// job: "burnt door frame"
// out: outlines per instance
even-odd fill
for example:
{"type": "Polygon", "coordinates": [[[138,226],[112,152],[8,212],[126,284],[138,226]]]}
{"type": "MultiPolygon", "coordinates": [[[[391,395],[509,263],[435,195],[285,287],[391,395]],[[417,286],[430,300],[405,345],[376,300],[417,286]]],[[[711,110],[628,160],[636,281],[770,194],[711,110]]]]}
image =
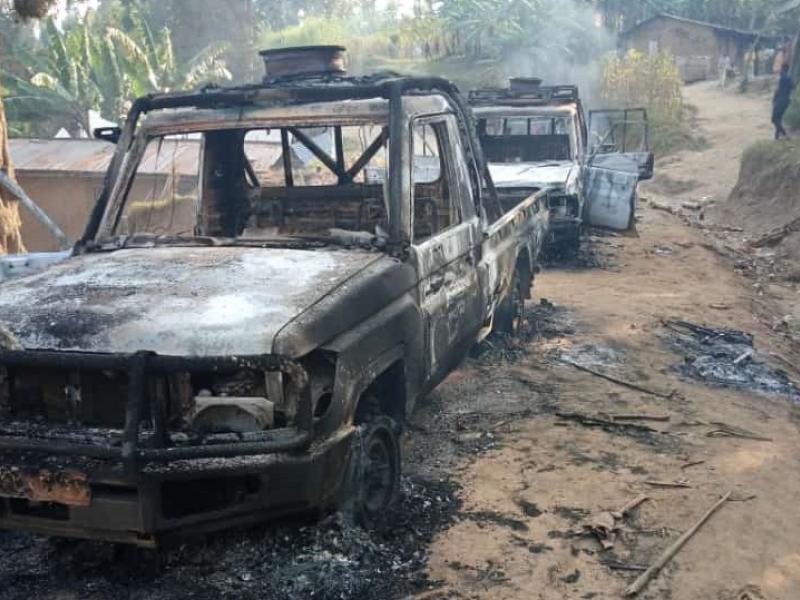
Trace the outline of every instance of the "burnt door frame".
{"type": "Polygon", "coordinates": [[[481,321],[479,286],[476,267],[480,241],[480,223],[475,211],[473,194],[468,173],[464,173],[465,159],[459,138],[454,115],[449,113],[413,117],[409,124],[409,149],[411,176],[410,206],[412,229],[411,253],[418,273],[418,298],[424,317],[425,370],[431,379],[449,371],[461,356],[464,347],[481,321]],[[440,229],[424,240],[416,241],[414,234],[415,215],[414,154],[414,130],[419,125],[428,125],[436,132],[440,156],[441,174],[450,206],[457,213],[456,221],[440,229]]]}

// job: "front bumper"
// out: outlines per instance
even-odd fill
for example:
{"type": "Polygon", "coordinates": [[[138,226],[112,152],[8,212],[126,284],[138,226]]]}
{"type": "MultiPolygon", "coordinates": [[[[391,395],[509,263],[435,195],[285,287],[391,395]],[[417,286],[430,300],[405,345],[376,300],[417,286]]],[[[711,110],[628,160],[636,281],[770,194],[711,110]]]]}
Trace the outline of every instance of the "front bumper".
{"type": "Polygon", "coordinates": [[[77,537],[154,546],[169,537],[212,530],[256,521],[280,514],[305,510],[324,503],[338,488],[347,458],[350,432],[343,429],[329,439],[312,444],[313,418],[307,373],[298,363],[279,356],[182,358],[143,353],[123,355],[36,351],[0,351],[0,368],[126,371],[128,379],[124,429],[109,438],[87,428],[30,423],[23,427],[0,420],[0,527],[28,530],[51,535],[77,537]],[[177,443],[155,416],[164,412],[152,408],[145,390],[148,374],[183,372],[222,372],[246,368],[280,372],[286,377],[286,397],[296,408],[292,427],[236,436],[207,436],[199,443],[177,443]],[[142,432],[142,422],[146,412],[153,420],[151,431],[142,432]]]}
{"type": "MultiPolygon", "coordinates": [[[[10,497],[0,497],[0,528],[20,530],[53,536],[89,539],[151,547],[167,545],[185,537],[259,522],[284,515],[299,513],[329,504],[340,487],[348,458],[352,431],[348,430],[298,453],[281,453],[240,458],[187,460],[174,463],[142,465],[141,471],[135,475],[126,474],[124,470],[95,461],[58,461],[49,460],[39,472],[53,473],[56,467],[60,472],[86,481],[87,499],[42,502],[10,497]]],[[[0,478],[11,470],[30,470],[31,456],[5,452],[0,455],[0,478]]]]}

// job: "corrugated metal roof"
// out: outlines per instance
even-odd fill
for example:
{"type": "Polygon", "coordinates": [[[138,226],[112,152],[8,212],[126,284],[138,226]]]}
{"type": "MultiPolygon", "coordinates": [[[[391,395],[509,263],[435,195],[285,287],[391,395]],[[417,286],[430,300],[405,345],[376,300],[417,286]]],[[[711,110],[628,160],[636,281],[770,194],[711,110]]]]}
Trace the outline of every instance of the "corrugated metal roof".
{"type": "Polygon", "coordinates": [[[777,36],[771,35],[765,35],[756,31],[740,29],[709,22],[696,20],[678,16],[667,13],[658,13],[634,25],[621,34],[625,37],[637,30],[644,25],[659,19],[665,19],[706,27],[719,31],[738,35],[744,37],[753,39],[759,37],[766,39],[773,39],[777,36]]]}
{"type": "MultiPolygon", "coordinates": [[[[104,174],[113,156],[115,146],[107,142],[87,139],[38,139],[17,138],[9,140],[11,155],[15,170],[22,172],[27,171],[43,171],[56,173],[89,174],[104,174]]],[[[200,140],[165,140],[160,146],[154,143],[149,145],[139,170],[140,173],[148,173],[196,175],[198,171],[199,145],[200,140]]],[[[277,163],[281,158],[281,145],[271,142],[246,142],[246,152],[256,171],[268,169],[277,163]]]]}
{"type": "Polygon", "coordinates": [[[107,142],[85,139],[38,139],[17,138],[9,140],[10,153],[15,169],[19,171],[54,171],[78,173],[104,173],[113,155],[115,146],[107,142]]]}

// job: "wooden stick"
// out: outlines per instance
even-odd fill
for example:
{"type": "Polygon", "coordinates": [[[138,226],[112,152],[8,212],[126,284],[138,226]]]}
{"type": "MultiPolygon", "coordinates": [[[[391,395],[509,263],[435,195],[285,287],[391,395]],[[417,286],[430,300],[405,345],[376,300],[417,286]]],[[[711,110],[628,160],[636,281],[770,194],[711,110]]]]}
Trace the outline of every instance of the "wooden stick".
{"type": "Polygon", "coordinates": [[[771,438],[761,436],[742,428],[733,426],[720,422],[712,422],[709,424],[718,428],[707,433],[706,434],[707,437],[715,437],[722,436],[735,437],[753,440],[770,442],[775,441],[771,438]]]}
{"type": "Polygon", "coordinates": [[[625,590],[624,596],[628,597],[636,595],[644,589],[649,582],[674,556],[685,544],[702,526],[711,516],[729,500],[732,492],[728,492],[703,515],[690,529],[685,532],[662,553],[656,561],[625,590]]]}
{"type": "Polygon", "coordinates": [[[613,421],[579,413],[568,413],[556,412],[556,416],[562,419],[578,422],[580,424],[589,427],[610,427],[632,431],[652,433],[659,433],[659,431],[648,426],[639,424],[613,421]]]}
{"type": "Polygon", "coordinates": [[[689,488],[691,487],[688,483],[684,482],[665,482],[659,481],[650,480],[642,482],[645,484],[656,487],[675,488],[689,488]]]}
{"type": "Polygon", "coordinates": [[[647,567],[639,565],[628,564],[616,561],[609,561],[605,562],[601,562],[602,565],[612,570],[630,571],[637,572],[641,572],[646,571],[647,567]]]}
{"type": "Polygon", "coordinates": [[[617,511],[611,513],[614,518],[618,520],[622,519],[630,512],[646,501],[650,499],[648,496],[642,494],[630,501],[617,511]]]}
{"type": "Polygon", "coordinates": [[[679,467],[683,470],[684,469],[692,468],[691,467],[706,463],[706,461],[704,460],[699,460],[695,461],[689,462],[679,467]]]}
{"type": "Polygon", "coordinates": [[[577,369],[622,386],[641,392],[665,399],[672,399],[673,393],[668,394],[643,387],[637,384],[617,378],[581,365],[563,358],[557,358],[561,362],[570,365],[577,369]]]}
{"type": "Polygon", "coordinates": [[[667,422],[670,420],[670,416],[641,415],[635,414],[612,414],[608,416],[610,416],[613,421],[640,420],[647,420],[654,421],[667,422]]]}

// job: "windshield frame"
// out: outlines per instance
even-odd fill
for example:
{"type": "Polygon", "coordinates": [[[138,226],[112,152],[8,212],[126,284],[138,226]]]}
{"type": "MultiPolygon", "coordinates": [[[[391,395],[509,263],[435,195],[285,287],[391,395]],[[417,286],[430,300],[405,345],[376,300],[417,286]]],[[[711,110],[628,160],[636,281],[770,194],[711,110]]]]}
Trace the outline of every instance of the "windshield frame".
{"type": "MultiPolygon", "coordinates": [[[[475,115],[476,127],[480,121],[495,119],[530,118],[555,119],[563,118],[568,121],[568,133],[570,140],[570,152],[571,158],[567,161],[558,161],[551,159],[529,162],[533,164],[544,162],[574,162],[579,160],[586,148],[582,148],[581,138],[579,134],[578,111],[577,107],[571,106],[539,106],[535,107],[529,106],[508,106],[498,105],[494,106],[473,107],[473,111],[475,115]]],[[[494,136],[500,138],[508,135],[505,131],[502,135],[494,136]]],[[[492,164],[507,164],[499,162],[488,161],[492,164]]]]}
{"type": "MultiPolygon", "coordinates": [[[[220,131],[246,131],[275,129],[289,126],[301,129],[325,126],[389,126],[389,108],[387,99],[376,99],[339,102],[334,101],[275,107],[244,107],[217,109],[204,109],[160,110],[147,115],[138,128],[128,149],[124,153],[118,175],[111,186],[108,203],[94,240],[95,244],[108,248],[115,245],[115,241],[128,236],[115,233],[126,207],[134,180],[151,142],[172,135],[189,135],[220,131]],[[347,110],[342,110],[342,104],[346,105],[347,110]]],[[[204,136],[200,139],[201,149],[198,171],[202,171],[204,136]]],[[[202,182],[198,181],[198,193],[202,195],[202,182]]],[[[392,178],[392,170],[390,166],[386,179],[392,178]]],[[[230,243],[232,238],[219,238],[230,243]]],[[[390,135],[388,142],[389,146],[393,143],[390,135]]],[[[166,238],[190,236],[162,236],[166,238]]]]}

